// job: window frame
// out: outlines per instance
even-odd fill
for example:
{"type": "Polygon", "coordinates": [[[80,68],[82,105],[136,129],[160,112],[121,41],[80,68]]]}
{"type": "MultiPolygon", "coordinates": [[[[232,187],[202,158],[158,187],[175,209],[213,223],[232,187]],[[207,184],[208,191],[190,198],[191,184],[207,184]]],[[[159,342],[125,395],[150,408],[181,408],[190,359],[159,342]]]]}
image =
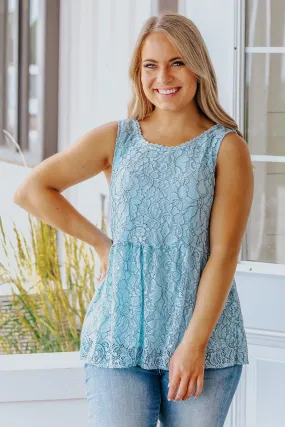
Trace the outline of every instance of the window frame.
{"type": "MultiPolygon", "coordinates": [[[[233,108],[234,116],[242,133],[245,135],[245,71],[245,55],[248,53],[285,53],[285,47],[248,47],[245,42],[246,22],[246,5],[245,0],[235,1],[234,11],[235,21],[234,25],[235,37],[234,51],[235,51],[234,67],[235,73],[233,77],[236,83],[233,87],[234,93],[233,100],[234,103],[233,108]]],[[[285,276],[285,264],[270,263],[254,261],[246,261],[247,235],[246,231],[242,244],[237,267],[237,271],[243,273],[251,273],[272,276],[285,276]]],[[[251,160],[254,162],[280,162],[285,163],[285,156],[257,155],[251,154],[251,160]]]]}
{"type": "MultiPolygon", "coordinates": [[[[16,140],[19,144],[25,160],[25,166],[33,167],[58,151],[58,102],[59,80],[59,41],[60,9],[60,0],[39,0],[38,38],[40,46],[39,67],[40,71],[39,78],[39,89],[38,98],[39,102],[38,117],[39,146],[35,149],[28,148],[29,116],[29,29],[29,0],[15,0],[19,7],[18,26],[19,32],[18,37],[18,62],[17,67],[18,73],[18,87],[16,91],[17,101],[17,123],[16,140]]],[[[8,0],[0,0],[0,82],[1,96],[6,100],[6,59],[5,61],[7,28],[6,21],[8,0]]],[[[3,133],[6,110],[3,101],[0,105],[0,161],[22,165],[24,161],[20,152],[4,142],[7,136],[3,133]]]]}

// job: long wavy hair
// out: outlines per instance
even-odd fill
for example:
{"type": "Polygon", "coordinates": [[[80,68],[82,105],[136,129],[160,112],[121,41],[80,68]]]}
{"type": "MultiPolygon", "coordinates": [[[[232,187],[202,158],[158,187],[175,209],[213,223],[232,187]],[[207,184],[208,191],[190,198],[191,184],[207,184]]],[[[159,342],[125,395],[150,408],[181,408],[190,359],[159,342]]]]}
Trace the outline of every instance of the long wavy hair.
{"type": "Polygon", "coordinates": [[[209,119],[226,127],[236,130],[239,135],[243,137],[242,133],[239,131],[237,123],[226,113],[219,103],[217,81],[215,71],[209,55],[208,50],[200,32],[194,23],[188,18],[180,14],[171,12],[164,11],[157,16],[152,16],[146,20],[140,32],[132,54],[129,70],[129,77],[131,84],[131,98],[128,104],[128,118],[132,118],[141,120],[152,112],[156,107],[149,101],[143,90],[141,79],[141,54],[143,43],[148,35],[155,32],[160,32],[167,36],[172,45],[177,49],[185,64],[191,71],[195,73],[197,80],[197,90],[195,95],[196,103],[200,109],[209,119]]]}

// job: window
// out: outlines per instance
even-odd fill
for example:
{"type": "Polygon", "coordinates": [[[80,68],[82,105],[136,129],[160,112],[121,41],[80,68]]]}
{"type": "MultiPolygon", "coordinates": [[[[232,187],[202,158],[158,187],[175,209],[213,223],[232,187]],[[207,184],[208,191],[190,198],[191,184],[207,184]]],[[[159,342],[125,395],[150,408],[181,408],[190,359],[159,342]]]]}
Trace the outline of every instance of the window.
{"type": "Polygon", "coordinates": [[[28,166],[34,166],[57,151],[58,79],[59,33],[59,0],[0,0],[0,92],[1,96],[0,109],[0,160],[23,164],[23,160],[19,150],[3,130],[7,131],[19,145],[28,166]]]}
{"type": "Polygon", "coordinates": [[[285,118],[285,5],[284,0],[247,0],[245,4],[245,55],[244,112],[243,116],[244,128],[244,136],[248,143],[254,167],[255,183],[255,194],[242,252],[242,260],[279,264],[285,264],[285,118]]]}

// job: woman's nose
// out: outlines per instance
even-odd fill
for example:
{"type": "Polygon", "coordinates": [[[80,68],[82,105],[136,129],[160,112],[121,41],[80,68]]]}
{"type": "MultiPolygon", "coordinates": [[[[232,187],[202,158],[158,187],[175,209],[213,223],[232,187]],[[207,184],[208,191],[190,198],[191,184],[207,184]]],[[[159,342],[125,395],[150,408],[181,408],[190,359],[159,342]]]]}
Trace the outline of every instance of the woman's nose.
{"type": "Polygon", "coordinates": [[[173,79],[170,72],[167,70],[161,70],[158,74],[157,79],[158,83],[163,84],[169,84],[173,79]]]}

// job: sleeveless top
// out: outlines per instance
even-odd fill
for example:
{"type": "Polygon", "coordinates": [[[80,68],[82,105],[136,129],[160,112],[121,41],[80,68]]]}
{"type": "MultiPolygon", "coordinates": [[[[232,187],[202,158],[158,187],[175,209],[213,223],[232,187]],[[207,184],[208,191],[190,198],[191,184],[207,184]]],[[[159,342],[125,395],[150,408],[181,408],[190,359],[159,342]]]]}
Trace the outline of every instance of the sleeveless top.
{"type": "MultiPolygon", "coordinates": [[[[194,309],[200,277],[209,257],[209,222],[215,187],[215,166],[220,144],[227,133],[237,131],[217,124],[193,139],[176,146],[164,146],[146,141],[142,134],[139,122],[135,119],[118,120],[118,129],[114,153],[109,193],[109,208],[110,228],[113,242],[109,254],[106,275],[96,291],[86,312],[80,339],[80,359],[99,367],[117,368],[138,365],[146,369],[159,369],[169,370],[169,361],[188,327],[194,309]]],[[[233,279],[230,292],[221,315],[208,342],[205,355],[205,368],[221,368],[238,364],[248,364],[248,349],[239,298],[235,279],[233,279]]]]}

